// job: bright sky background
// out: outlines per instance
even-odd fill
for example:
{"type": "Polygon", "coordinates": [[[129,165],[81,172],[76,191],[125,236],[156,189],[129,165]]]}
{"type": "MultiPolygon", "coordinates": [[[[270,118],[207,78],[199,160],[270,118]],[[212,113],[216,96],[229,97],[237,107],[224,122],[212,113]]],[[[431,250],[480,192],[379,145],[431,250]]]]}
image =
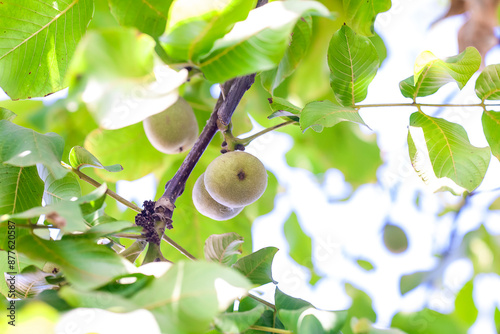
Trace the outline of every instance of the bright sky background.
{"type": "MultiPolygon", "coordinates": [[[[449,214],[436,220],[436,214],[442,210],[441,202],[456,203],[458,198],[446,193],[433,194],[416,175],[409,161],[407,145],[407,128],[412,108],[362,109],[361,114],[367,124],[377,133],[384,164],[378,171],[379,183],[359,187],[348,201],[339,201],[349,196],[353,190],[344,182],[342,173],[333,169],[326,171],[323,184],[308,171],[288,167],[284,155],[294,146],[291,137],[282,133],[270,133],[253,142],[246,150],[261,159],[269,171],[274,173],[286,191],[276,197],[275,208],[271,213],[256,220],[253,227],[253,250],[268,246],[281,248],[274,261],[273,274],[281,289],[287,293],[310,301],[319,308],[335,310],[348,308],[351,300],[344,292],[344,282],[350,282],[371,296],[378,316],[377,326],[388,327],[392,317],[398,310],[415,311],[425,306],[444,312],[452,311],[455,295],[473,275],[471,262],[454,254],[445,272],[442,288],[436,291],[422,286],[402,297],[399,292],[400,275],[433,268],[438,263],[432,254],[447,248],[453,216],[449,214]],[[297,265],[288,256],[282,226],[293,210],[297,214],[304,232],[313,238],[314,266],[323,278],[313,287],[307,284],[309,277],[308,271],[297,265]],[[382,229],[389,216],[390,222],[403,227],[409,238],[409,249],[401,255],[393,255],[384,248],[382,241],[382,229]],[[368,273],[355,264],[355,258],[364,258],[376,266],[375,270],[368,273]],[[422,211],[414,206],[416,193],[420,193],[422,211]]],[[[437,0],[393,0],[393,9],[377,18],[376,30],[383,38],[388,50],[388,56],[370,87],[368,97],[363,103],[409,102],[399,92],[399,82],[412,74],[414,61],[420,52],[428,50],[440,58],[458,54],[456,35],[466,18],[462,15],[447,19],[430,28],[430,24],[447,11],[448,2],[437,0]]],[[[500,191],[487,191],[500,187],[500,163],[493,158],[487,176],[458,222],[458,243],[466,232],[477,228],[483,221],[490,232],[500,233],[500,213],[485,213],[492,200],[500,195],[500,191]]],[[[480,275],[475,279],[474,298],[480,313],[478,320],[468,333],[494,334],[493,312],[495,305],[500,305],[500,279],[495,275],[480,275]]],[[[481,109],[460,109],[440,110],[436,108],[428,108],[423,111],[465,126],[473,146],[487,146],[481,128],[481,109]]],[[[432,103],[479,103],[474,93],[474,84],[477,73],[460,94],[454,84],[447,85],[436,94],[421,101],[432,103]]],[[[155,181],[151,175],[138,181],[118,183],[118,194],[138,203],[154,197],[155,181]]],[[[96,310],[93,314],[93,328],[100,323],[109,323],[108,312],[96,310]]],[[[500,47],[488,53],[487,64],[500,63],[500,47]]],[[[124,332],[136,321],[134,316],[120,317],[124,332]]],[[[141,326],[149,322],[143,317],[150,317],[150,313],[137,311],[135,316],[142,317],[141,326]]],[[[48,103],[64,95],[66,90],[43,100],[48,103]]],[[[265,297],[271,301],[274,286],[269,284],[265,297]]],[[[262,128],[257,123],[252,133],[262,128]]],[[[66,322],[75,321],[74,317],[67,317],[66,322]]],[[[154,327],[147,332],[156,333],[154,327]]],[[[372,132],[362,127],[363,132],[372,132]]]]}

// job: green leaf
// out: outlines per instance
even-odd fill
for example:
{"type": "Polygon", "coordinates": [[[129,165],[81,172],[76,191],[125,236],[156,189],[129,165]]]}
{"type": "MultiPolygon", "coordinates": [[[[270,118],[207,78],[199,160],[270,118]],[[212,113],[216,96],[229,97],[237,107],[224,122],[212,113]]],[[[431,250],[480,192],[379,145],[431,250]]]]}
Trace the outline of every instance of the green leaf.
{"type": "Polygon", "coordinates": [[[465,51],[456,56],[450,57],[443,60],[436,58],[431,52],[427,51],[420,54],[415,62],[414,75],[400,82],[400,89],[403,95],[414,100],[418,97],[427,96],[433,94],[444,85],[451,82],[457,82],[459,89],[462,89],[475,72],[479,69],[481,62],[481,57],[478,51],[472,47],[467,47],[465,51]]]}
{"type": "Polygon", "coordinates": [[[237,256],[241,254],[241,245],[243,242],[243,238],[236,233],[232,232],[223,234],[216,235],[212,235],[206,240],[204,249],[205,259],[211,262],[216,262],[225,265],[230,266],[236,262],[237,256]]]}
{"type": "Polygon", "coordinates": [[[285,99],[277,97],[273,97],[268,99],[270,104],[271,110],[274,112],[267,118],[270,119],[277,117],[280,117],[288,121],[288,120],[299,121],[302,109],[294,105],[285,99]]]}
{"type": "Polygon", "coordinates": [[[490,111],[485,109],[482,116],[482,121],[483,131],[490,147],[492,153],[496,158],[500,160],[500,112],[490,111]]]}
{"type": "Polygon", "coordinates": [[[295,333],[311,333],[338,334],[346,321],[347,317],[347,311],[340,311],[336,312],[319,310],[312,307],[306,307],[296,310],[279,309],[278,313],[281,320],[287,329],[291,330],[295,333]]]}
{"type": "Polygon", "coordinates": [[[373,271],[371,270],[375,269],[374,265],[370,262],[366,260],[361,259],[357,259],[356,262],[361,268],[367,271],[373,271]]]}
{"type": "Polygon", "coordinates": [[[4,120],[11,121],[16,117],[16,114],[9,110],[5,108],[1,107],[0,108],[0,120],[4,120]]]}
{"type": "Polygon", "coordinates": [[[380,62],[376,48],[367,37],[358,35],[348,26],[344,25],[331,38],[328,50],[328,65],[330,69],[330,84],[337,100],[342,106],[353,106],[366,98],[368,87],[370,83],[376,75],[380,62]]]}
{"type": "Polygon", "coordinates": [[[289,246],[289,253],[293,260],[302,266],[308,268],[311,274],[310,284],[315,284],[320,278],[315,271],[312,261],[312,242],[310,237],[303,232],[295,213],[293,213],[284,224],[284,234],[289,246]]]}
{"type": "Polygon", "coordinates": [[[494,315],[494,319],[495,325],[497,332],[500,332],[500,309],[497,307],[495,307],[494,315]]]}
{"type": "Polygon", "coordinates": [[[455,194],[460,194],[466,191],[470,192],[477,188],[483,179],[489,164],[491,154],[488,147],[478,148],[470,144],[467,134],[463,127],[440,118],[431,117],[420,111],[412,114],[410,118],[410,124],[408,138],[410,157],[413,167],[422,179],[436,189],[441,190],[448,190],[455,194]]]}
{"type": "Polygon", "coordinates": [[[245,75],[259,71],[271,69],[279,64],[285,53],[290,39],[290,34],[300,17],[308,14],[313,15],[330,16],[328,10],[320,3],[313,1],[275,1],[255,9],[250,12],[246,20],[235,24],[234,28],[222,38],[216,41],[209,54],[200,60],[199,66],[209,81],[216,82],[223,82],[234,77],[245,75]]]}
{"type": "Polygon", "coordinates": [[[348,310],[348,316],[344,326],[341,333],[347,334],[351,334],[352,332],[350,325],[352,318],[365,318],[371,322],[375,322],[377,316],[373,309],[372,305],[372,301],[370,297],[364,292],[356,288],[350,284],[346,283],[345,285],[346,293],[352,298],[352,303],[348,310]]]}
{"type": "Polygon", "coordinates": [[[128,28],[114,28],[89,32],[80,44],[76,52],[68,74],[71,81],[72,95],[80,92],[87,107],[101,127],[107,129],[116,129],[137,123],[152,115],[159,113],[175,103],[178,97],[178,87],[187,80],[187,70],[176,71],[165,65],[154,67],[154,52],[155,42],[150,36],[143,34],[138,34],[136,29],[128,28]]]}
{"type": "Polygon", "coordinates": [[[377,52],[379,60],[379,67],[387,57],[387,49],[383,39],[376,33],[372,36],[368,37],[374,46],[377,52]]]}
{"type": "Polygon", "coordinates": [[[425,309],[421,311],[410,313],[397,313],[392,320],[391,327],[399,328],[410,334],[440,334],[444,333],[465,334],[468,332],[468,327],[461,323],[461,321],[453,314],[443,314],[429,309],[425,309]]]}
{"type": "Polygon", "coordinates": [[[277,310],[297,310],[308,307],[312,307],[312,304],[302,299],[298,298],[292,297],[284,293],[278,288],[276,286],[275,293],[275,306],[277,310]]]}
{"type": "Polygon", "coordinates": [[[244,20],[255,6],[257,2],[256,0],[227,0],[215,2],[202,0],[175,0],[172,4],[169,15],[169,19],[165,35],[161,37],[161,41],[167,53],[171,58],[183,61],[190,60],[196,62],[204,55],[209,52],[216,40],[222,37],[229,32],[236,22],[244,20]]]}
{"type": "Polygon", "coordinates": [[[261,285],[274,281],[272,277],[271,267],[273,259],[278,249],[274,247],[267,247],[259,250],[251,254],[241,258],[233,265],[233,268],[239,271],[246,277],[254,284],[261,285]]]}
{"type": "Polygon", "coordinates": [[[263,87],[271,93],[289,76],[292,74],[300,63],[309,46],[312,34],[312,20],[311,16],[306,16],[298,20],[292,32],[292,39],[286,51],[277,68],[263,72],[260,74],[263,87]]]}
{"type": "Polygon", "coordinates": [[[374,24],[377,14],[388,11],[391,7],[391,0],[343,0],[343,6],[348,24],[358,33],[365,36],[372,36],[374,33],[374,24]]]}
{"type": "Polygon", "coordinates": [[[38,163],[42,163],[48,170],[52,177],[59,179],[65,176],[68,171],[60,165],[64,146],[64,140],[58,135],[54,133],[48,133],[44,135],[27,128],[22,127],[5,120],[0,120],[0,132],[3,136],[0,136],[0,161],[4,163],[21,167],[32,166],[38,163]]]}
{"type": "Polygon", "coordinates": [[[136,180],[162,167],[168,167],[169,163],[165,163],[165,160],[175,161],[176,156],[168,156],[156,150],[149,142],[145,134],[141,122],[127,127],[116,130],[107,130],[97,129],[91,132],[85,140],[84,146],[88,151],[92,152],[99,157],[103,165],[108,165],[118,162],[123,166],[123,171],[118,174],[105,173],[98,169],[96,173],[106,181],[114,182],[120,180],[136,180]]]}
{"type": "Polygon", "coordinates": [[[104,309],[117,312],[122,312],[125,310],[133,310],[138,308],[126,298],[117,293],[115,293],[104,291],[83,291],[70,286],[65,286],[60,289],[59,296],[73,308],[95,308],[104,309]]]}
{"type": "Polygon", "coordinates": [[[224,313],[215,318],[214,323],[217,330],[223,333],[241,333],[247,330],[251,326],[255,324],[261,317],[265,310],[265,307],[262,305],[257,305],[256,307],[248,311],[228,313],[224,313]]]}
{"type": "Polygon", "coordinates": [[[332,127],[341,122],[348,121],[361,124],[366,125],[356,109],[349,107],[338,106],[329,101],[316,101],[307,104],[302,111],[300,121],[301,128],[304,133],[309,127],[315,126],[320,126],[320,129],[314,129],[318,132],[322,131],[323,127],[332,127]]]}
{"type": "Polygon", "coordinates": [[[400,291],[401,295],[405,295],[405,294],[419,286],[428,276],[430,272],[426,271],[421,271],[406,275],[402,275],[400,281],[400,291]]]}
{"type": "Polygon", "coordinates": [[[112,14],[122,26],[130,26],[135,27],[141,31],[155,37],[159,37],[165,30],[169,8],[173,0],[150,0],[146,1],[138,0],[109,0],[109,6],[112,14]]]}
{"type": "MultiPolygon", "coordinates": [[[[65,200],[67,201],[81,197],[81,190],[79,182],[76,176],[72,173],[67,173],[64,177],[60,179],[56,179],[51,175],[46,167],[42,165],[37,165],[38,173],[44,184],[43,200],[44,200],[46,205],[53,204],[65,200]]],[[[39,203],[35,206],[37,206],[41,203],[39,203]]]]}
{"type": "Polygon", "coordinates": [[[0,164],[0,216],[6,214],[10,215],[25,211],[33,207],[41,205],[43,193],[43,183],[39,177],[35,166],[25,167],[18,167],[5,164],[0,164]]]}
{"type": "Polygon", "coordinates": [[[46,215],[45,223],[51,223],[55,228],[60,228],[62,232],[66,233],[77,232],[75,231],[81,232],[86,231],[88,228],[83,217],[79,204],[72,201],[62,201],[50,205],[34,207],[23,212],[7,215],[0,216],[0,221],[5,221],[13,219],[31,219],[32,221],[36,221],[40,215],[46,215]]]}
{"type": "Polygon", "coordinates": [[[129,300],[139,307],[151,311],[155,317],[163,333],[206,333],[213,318],[219,313],[223,311],[237,298],[246,292],[251,286],[247,279],[234,270],[217,264],[200,261],[188,262],[181,261],[172,266],[165,274],[134,295],[129,300]]]}
{"type": "Polygon", "coordinates": [[[3,89],[13,100],[44,96],[62,89],[66,86],[64,79],[69,63],[79,41],[85,32],[93,14],[93,0],[79,0],[67,1],[55,0],[49,3],[43,3],[34,0],[12,1],[3,1],[2,8],[2,19],[0,26],[2,33],[2,46],[0,50],[0,73],[4,74],[0,77],[0,85],[3,89]]]}
{"type": "Polygon", "coordinates": [[[83,216],[85,216],[93,213],[100,209],[104,204],[105,199],[107,190],[107,184],[103,184],[97,188],[90,193],[83,196],[74,201],[79,204],[83,216]]]}
{"type": "Polygon", "coordinates": [[[464,286],[457,295],[455,299],[455,310],[454,312],[457,316],[457,318],[462,320],[466,325],[470,327],[475,323],[478,316],[478,310],[474,303],[473,294],[473,281],[468,281],[464,286]]]}
{"type": "MultiPolygon", "coordinates": [[[[5,221],[4,216],[12,215],[29,209],[33,207],[41,205],[43,193],[43,183],[39,177],[35,166],[25,167],[18,167],[0,163],[0,221],[5,221]]],[[[8,236],[13,233],[18,238],[29,233],[29,229],[17,227],[17,224],[26,224],[29,222],[25,219],[12,219],[11,223],[0,224],[0,249],[9,249],[8,236]]],[[[38,219],[38,216],[31,221],[35,224],[38,219]]]]}
{"type": "Polygon", "coordinates": [[[484,102],[486,100],[496,100],[500,99],[500,64],[494,64],[486,66],[481,73],[478,77],[476,81],[475,88],[476,95],[484,102]]]}
{"type": "Polygon", "coordinates": [[[475,273],[492,273],[500,274],[500,237],[490,234],[482,224],[477,230],[469,232],[463,239],[463,247],[467,250],[467,254],[473,264],[475,273]]]}
{"type": "Polygon", "coordinates": [[[79,170],[86,167],[101,168],[106,170],[109,172],[118,172],[123,170],[123,168],[120,164],[116,164],[108,166],[104,166],[94,155],[84,148],[80,146],[76,146],[71,149],[69,156],[69,161],[71,166],[76,169],[79,170]]]}
{"type": "Polygon", "coordinates": [[[18,239],[17,245],[17,251],[25,254],[31,258],[52,262],[60,266],[67,280],[76,287],[83,290],[89,290],[94,289],[105,284],[116,276],[127,274],[125,264],[125,260],[104,245],[97,245],[94,241],[74,236],[66,236],[57,241],[51,241],[42,239],[32,235],[28,235],[18,239]]]}
{"type": "Polygon", "coordinates": [[[498,198],[494,200],[492,204],[490,205],[489,210],[500,210],[500,197],[498,197],[498,198]]]}

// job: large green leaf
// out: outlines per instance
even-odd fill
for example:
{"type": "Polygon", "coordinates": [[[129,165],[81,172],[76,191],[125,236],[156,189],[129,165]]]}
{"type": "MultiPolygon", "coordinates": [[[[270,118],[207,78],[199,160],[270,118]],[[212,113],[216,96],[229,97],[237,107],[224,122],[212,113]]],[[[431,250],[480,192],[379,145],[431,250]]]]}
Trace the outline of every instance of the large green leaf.
{"type": "Polygon", "coordinates": [[[79,45],[68,73],[71,81],[72,93],[81,91],[83,100],[101,127],[108,129],[116,129],[136,123],[167,108],[177,101],[178,95],[177,89],[187,78],[187,70],[182,70],[178,72],[166,66],[154,66],[154,53],[155,41],[149,35],[139,34],[132,28],[115,28],[89,32],[79,45]]]}
{"type": "Polygon", "coordinates": [[[54,133],[48,133],[44,135],[34,131],[17,125],[5,120],[0,120],[0,154],[0,161],[9,164],[21,167],[32,166],[38,163],[42,163],[47,168],[49,173],[56,179],[64,177],[68,171],[60,165],[64,146],[64,140],[58,135],[54,133]]]}
{"type": "Polygon", "coordinates": [[[312,261],[312,242],[310,237],[303,232],[295,213],[293,213],[287,220],[284,225],[284,234],[289,246],[289,253],[293,260],[302,266],[308,268],[311,273],[310,283],[315,284],[320,278],[315,271],[312,261]]]}
{"type": "Polygon", "coordinates": [[[224,36],[233,27],[236,22],[244,20],[255,6],[257,2],[256,0],[227,0],[217,1],[195,0],[175,0],[172,4],[169,15],[169,19],[165,35],[161,37],[161,41],[167,53],[171,58],[183,61],[189,60],[197,62],[199,58],[209,52],[216,40],[224,36]]]}
{"type": "Polygon", "coordinates": [[[46,3],[34,0],[5,0],[0,8],[0,29],[2,33],[2,44],[0,48],[0,85],[12,99],[22,99],[45,96],[66,87],[64,80],[68,65],[79,41],[85,32],[93,14],[93,0],[78,0],[68,1],[56,0],[46,3]]]}
{"type": "Polygon", "coordinates": [[[105,284],[113,278],[117,276],[127,274],[125,260],[104,245],[97,245],[94,241],[76,236],[64,236],[62,240],[54,241],[45,240],[32,235],[28,235],[19,239],[17,243],[17,251],[23,253],[31,258],[48,261],[56,264],[60,266],[67,280],[79,289],[86,290],[94,289],[105,284]]]}
{"type": "Polygon", "coordinates": [[[163,333],[206,333],[214,316],[223,311],[237,298],[248,291],[251,286],[247,279],[236,271],[218,264],[200,261],[194,262],[187,262],[181,261],[173,266],[163,275],[133,296],[129,300],[141,308],[151,311],[155,317],[163,333]]]}
{"type": "MultiPolygon", "coordinates": [[[[18,167],[0,163],[0,221],[7,220],[2,218],[5,215],[10,215],[22,212],[34,207],[41,205],[44,186],[38,175],[37,170],[35,166],[23,167],[18,167]]],[[[10,249],[8,241],[9,231],[15,230],[16,239],[29,233],[29,229],[17,227],[18,224],[25,224],[29,222],[25,219],[16,219],[11,222],[0,225],[0,248],[5,250],[10,249]]],[[[39,216],[35,216],[31,223],[36,223],[39,216]]]]}
{"type": "Polygon", "coordinates": [[[377,72],[380,62],[377,51],[371,41],[366,37],[357,34],[345,24],[342,28],[333,35],[330,42],[328,52],[328,63],[330,70],[330,84],[337,100],[341,105],[348,106],[353,106],[366,98],[368,86],[375,76],[377,72]]]}
{"type": "Polygon", "coordinates": [[[377,14],[388,11],[391,7],[391,0],[343,0],[344,11],[349,25],[358,33],[367,36],[372,36],[374,33],[374,24],[377,14]]]}
{"type": "Polygon", "coordinates": [[[302,111],[300,115],[300,124],[303,131],[305,131],[310,127],[318,126],[314,129],[318,132],[322,131],[323,127],[330,127],[334,126],[340,122],[348,121],[366,125],[356,109],[348,107],[339,106],[329,101],[316,101],[307,104],[302,111]]]}
{"type": "Polygon", "coordinates": [[[428,96],[435,93],[439,88],[448,83],[457,82],[459,89],[462,89],[475,72],[479,69],[481,62],[481,56],[477,50],[473,47],[469,47],[458,55],[441,60],[434,56],[431,52],[427,51],[420,54],[415,62],[414,75],[400,82],[400,89],[403,95],[414,100],[418,97],[428,96]]]}
{"type": "Polygon", "coordinates": [[[479,76],[476,81],[475,88],[476,94],[482,101],[489,100],[500,100],[500,64],[492,64],[494,65],[489,65],[484,68],[479,76]]]}
{"type": "MultiPolygon", "coordinates": [[[[81,190],[80,185],[76,176],[72,173],[67,173],[64,177],[60,179],[56,179],[51,175],[46,167],[42,165],[37,165],[38,170],[38,174],[39,174],[44,183],[44,187],[43,198],[46,205],[48,205],[59,202],[63,200],[69,201],[70,200],[75,199],[81,196],[81,190]]],[[[38,206],[39,204],[35,205],[38,206]]]]}
{"type": "Polygon", "coordinates": [[[306,53],[310,43],[312,32],[312,19],[309,15],[298,20],[292,32],[292,38],[290,44],[287,49],[277,68],[270,70],[261,73],[261,80],[263,87],[267,89],[271,93],[289,76],[293,73],[301,61],[304,54],[306,53]]]}
{"type": "Polygon", "coordinates": [[[482,116],[482,121],[483,131],[490,147],[492,153],[496,158],[500,160],[500,112],[491,111],[485,109],[482,116]]]}
{"type": "Polygon", "coordinates": [[[241,258],[233,265],[233,269],[234,268],[242,273],[246,277],[254,284],[261,285],[271,282],[274,282],[271,270],[272,262],[276,253],[278,249],[274,247],[267,247],[259,250],[251,254],[241,258]]]}
{"type": "Polygon", "coordinates": [[[141,31],[155,37],[160,36],[165,30],[168,13],[172,0],[150,0],[146,1],[142,0],[109,0],[109,6],[112,14],[121,25],[126,26],[131,26],[135,27],[141,31]]]}
{"type": "Polygon", "coordinates": [[[251,11],[245,21],[238,22],[230,32],[222,38],[216,41],[209,54],[201,59],[199,65],[208,80],[215,82],[223,82],[231,78],[273,68],[278,65],[285,53],[290,39],[290,34],[300,17],[308,14],[315,15],[329,16],[330,14],[324,6],[314,1],[275,1],[255,9],[251,11]]]}
{"type": "Polygon", "coordinates": [[[236,233],[232,232],[218,235],[212,235],[206,240],[204,248],[205,259],[208,261],[215,262],[225,265],[231,265],[235,263],[237,259],[237,256],[241,254],[241,245],[243,242],[243,238],[236,233]]]}
{"type": "Polygon", "coordinates": [[[11,166],[11,165],[0,163],[0,216],[4,214],[13,214],[25,211],[33,207],[41,205],[44,186],[42,181],[38,175],[36,166],[22,167],[11,166]]]}
{"type": "Polygon", "coordinates": [[[478,148],[470,144],[467,134],[463,127],[440,118],[431,117],[420,111],[412,114],[410,118],[410,126],[408,136],[409,152],[413,167],[422,179],[437,190],[449,190],[457,195],[466,191],[470,192],[477,188],[482,181],[488,167],[491,155],[488,147],[478,148]]]}

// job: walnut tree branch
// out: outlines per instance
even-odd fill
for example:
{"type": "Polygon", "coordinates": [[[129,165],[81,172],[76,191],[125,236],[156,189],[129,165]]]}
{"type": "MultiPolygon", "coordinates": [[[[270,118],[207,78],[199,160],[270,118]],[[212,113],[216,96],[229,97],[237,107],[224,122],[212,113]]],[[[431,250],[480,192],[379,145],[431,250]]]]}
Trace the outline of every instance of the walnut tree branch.
{"type": "Polygon", "coordinates": [[[245,76],[233,79],[226,82],[222,88],[225,94],[220,96],[212,113],[210,118],[193,147],[172,179],[166,183],[164,194],[158,200],[155,206],[156,218],[159,224],[165,224],[171,221],[176,199],[182,194],[186,182],[194,168],[212,139],[219,129],[219,123],[223,126],[229,124],[234,111],[241,100],[245,92],[250,88],[253,83],[255,78],[255,74],[245,76]]]}

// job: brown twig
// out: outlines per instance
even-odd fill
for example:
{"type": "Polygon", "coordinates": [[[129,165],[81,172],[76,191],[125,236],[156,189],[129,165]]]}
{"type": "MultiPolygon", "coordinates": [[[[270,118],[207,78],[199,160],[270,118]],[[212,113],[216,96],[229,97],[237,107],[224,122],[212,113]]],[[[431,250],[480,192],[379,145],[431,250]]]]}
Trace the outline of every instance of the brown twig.
{"type": "MultiPolygon", "coordinates": [[[[164,194],[156,201],[154,217],[156,221],[157,231],[160,231],[159,239],[162,239],[165,227],[171,224],[176,199],[183,193],[186,182],[194,168],[209,144],[219,129],[219,124],[221,124],[221,129],[229,124],[234,111],[245,93],[251,86],[255,79],[255,74],[251,74],[245,76],[236,78],[229,80],[222,85],[222,90],[224,94],[221,94],[208,121],[199,137],[176,173],[171,180],[166,183],[164,194]]],[[[258,0],[257,7],[264,5],[268,0],[258,0]]]]}

